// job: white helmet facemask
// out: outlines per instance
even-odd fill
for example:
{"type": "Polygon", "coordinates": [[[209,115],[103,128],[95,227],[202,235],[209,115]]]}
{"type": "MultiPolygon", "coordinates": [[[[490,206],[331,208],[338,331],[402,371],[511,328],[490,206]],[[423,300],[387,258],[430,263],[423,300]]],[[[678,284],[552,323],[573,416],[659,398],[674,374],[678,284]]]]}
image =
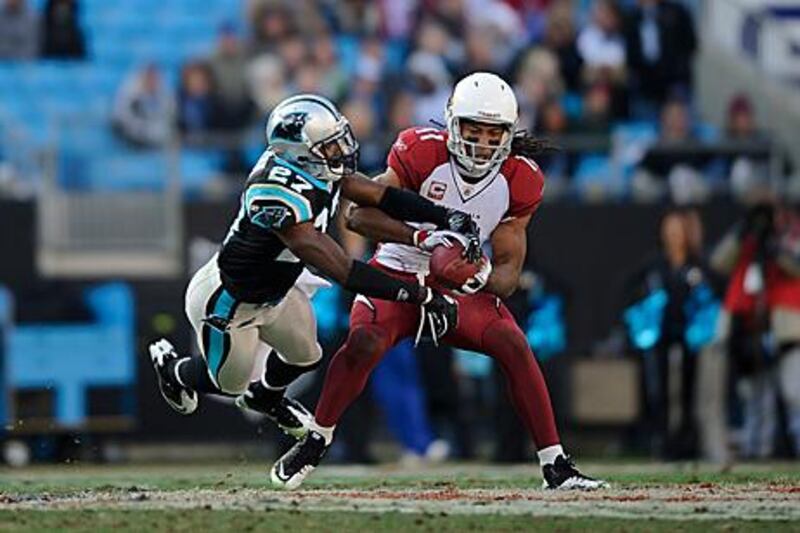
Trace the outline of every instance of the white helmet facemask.
{"type": "MultiPolygon", "coordinates": [[[[497,165],[502,163],[511,154],[511,146],[513,137],[510,126],[504,124],[505,130],[499,144],[485,144],[464,139],[461,133],[461,127],[462,123],[460,117],[453,117],[452,122],[448,121],[449,136],[448,147],[456,158],[459,164],[467,175],[476,177],[484,175],[497,165]],[[480,154],[491,154],[487,157],[480,154]]],[[[468,119],[481,124],[494,124],[478,119],[468,119]]]]}
{"type": "Polygon", "coordinates": [[[343,116],[336,125],[336,133],[311,145],[309,149],[310,153],[317,158],[317,164],[325,165],[325,170],[331,181],[335,181],[344,176],[350,175],[356,171],[359,145],[348,122],[343,116]]]}
{"type": "Polygon", "coordinates": [[[446,124],[448,132],[447,148],[455,158],[462,174],[472,177],[482,177],[506,160],[511,153],[511,147],[518,120],[518,107],[516,99],[510,86],[498,76],[490,73],[478,72],[465,77],[456,85],[446,108],[446,124]],[[505,131],[498,145],[478,143],[466,140],[462,136],[461,129],[464,120],[485,124],[504,126],[505,131]]]}

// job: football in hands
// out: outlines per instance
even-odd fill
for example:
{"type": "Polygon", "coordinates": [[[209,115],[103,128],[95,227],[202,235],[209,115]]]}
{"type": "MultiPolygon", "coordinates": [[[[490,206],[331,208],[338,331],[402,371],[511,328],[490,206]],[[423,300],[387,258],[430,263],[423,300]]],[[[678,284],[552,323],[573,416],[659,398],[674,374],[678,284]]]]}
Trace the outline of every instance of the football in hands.
{"type": "Polygon", "coordinates": [[[430,275],[433,285],[448,289],[459,289],[473,276],[480,272],[481,262],[469,262],[465,256],[465,248],[460,242],[450,241],[452,246],[441,245],[434,247],[430,260],[430,275]]]}

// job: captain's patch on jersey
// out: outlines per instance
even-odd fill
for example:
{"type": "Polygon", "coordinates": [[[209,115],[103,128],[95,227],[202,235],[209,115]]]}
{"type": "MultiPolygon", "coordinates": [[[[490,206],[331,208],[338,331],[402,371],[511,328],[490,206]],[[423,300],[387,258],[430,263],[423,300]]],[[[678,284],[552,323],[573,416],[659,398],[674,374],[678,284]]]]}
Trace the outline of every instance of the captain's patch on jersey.
{"type": "Polygon", "coordinates": [[[447,188],[447,184],[439,181],[432,181],[428,191],[428,197],[434,200],[441,200],[444,198],[447,188]]]}

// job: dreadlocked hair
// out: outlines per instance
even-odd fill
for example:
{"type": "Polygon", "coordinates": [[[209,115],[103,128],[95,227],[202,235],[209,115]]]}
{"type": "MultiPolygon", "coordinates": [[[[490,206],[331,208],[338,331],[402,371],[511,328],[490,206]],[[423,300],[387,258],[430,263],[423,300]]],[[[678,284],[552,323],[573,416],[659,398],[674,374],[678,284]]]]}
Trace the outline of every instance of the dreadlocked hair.
{"type": "Polygon", "coordinates": [[[560,151],[561,147],[556,144],[549,139],[536,137],[531,133],[526,130],[520,130],[515,133],[511,145],[511,154],[529,158],[534,158],[538,156],[552,153],[560,151]]]}

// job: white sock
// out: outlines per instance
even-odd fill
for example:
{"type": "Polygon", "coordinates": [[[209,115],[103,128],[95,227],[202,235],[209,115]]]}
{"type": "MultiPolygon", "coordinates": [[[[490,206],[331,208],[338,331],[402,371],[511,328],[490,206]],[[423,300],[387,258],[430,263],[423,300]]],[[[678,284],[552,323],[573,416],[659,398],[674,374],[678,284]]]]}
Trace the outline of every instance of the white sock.
{"type": "Polygon", "coordinates": [[[563,449],[561,445],[557,444],[545,448],[536,452],[541,466],[554,463],[556,458],[560,455],[564,455],[563,449]]]}
{"type": "Polygon", "coordinates": [[[324,437],[326,446],[330,445],[332,441],[336,426],[326,427],[321,426],[315,420],[310,423],[310,429],[320,434],[324,437]]]}

